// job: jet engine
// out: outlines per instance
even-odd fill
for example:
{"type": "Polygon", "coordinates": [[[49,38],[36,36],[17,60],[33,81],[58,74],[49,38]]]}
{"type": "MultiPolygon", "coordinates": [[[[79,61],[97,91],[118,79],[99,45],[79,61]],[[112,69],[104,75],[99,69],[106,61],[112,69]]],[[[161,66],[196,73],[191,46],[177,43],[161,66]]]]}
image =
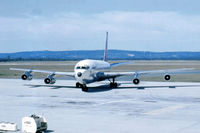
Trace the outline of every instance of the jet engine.
{"type": "Polygon", "coordinates": [[[22,75],[21,78],[23,80],[32,80],[33,77],[34,76],[29,73],[26,73],[22,75]]]}
{"type": "Polygon", "coordinates": [[[134,84],[136,85],[140,83],[140,82],[139,78],[134,78],[133,81],[134,84]]]}
{"type": "Polygon", "coordinates": [[[45,84],[54,84],[56,82],[55,78],[51,77],[48,77],[44,79],[45,84]]]}
{"type": "Polygon", "coordinates": [[[167,75],[164,76],[164,79],[168,81],[171,79],[171,76],[167,74],[167,75]]]}

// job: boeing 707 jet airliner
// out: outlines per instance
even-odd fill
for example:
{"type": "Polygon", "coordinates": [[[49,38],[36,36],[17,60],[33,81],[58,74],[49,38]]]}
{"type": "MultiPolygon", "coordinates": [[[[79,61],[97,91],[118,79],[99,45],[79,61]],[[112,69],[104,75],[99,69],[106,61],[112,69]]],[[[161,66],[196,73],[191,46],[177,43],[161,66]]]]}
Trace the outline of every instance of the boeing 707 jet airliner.
{"type": "Polygon", "coordinates": [[[48,77],[43,80],[47,84],[53,84],[56,82],[55,75],[63,75],[67,76],[74,77],[76,81],[76,87],[78,88],[82,88],[82,92],[83,91],[87,92],[88,90],[87,84],[99,81],[108,80],[110,81],[110,87],[115,89],[118,85],[116,81],[114,80],[118,77],[123,76],[134,75],[133,82],[136,85],[140,83],[139,75],[144,75],[159,74],[163,75],[165,80],[170,80],[171,78],[171,74],[178,74],[191,73],[195,73],[192,68],[173,69],[167,70],[156,70],[148,71],[118,72],[104,72],[109,70],[114,67],[121,65],[125,65],[127,63],[115,63],[111,64],[107,62],[107,57],[108,37],[108,32],[106,32],[106,41],[104,55],[104,59],[102,60],[94,60],[88,59],[79,61],[75,66],[74,68],[74,72],[58,72],[42,70],[23,69],[19,68],[10,68],[10,70],[23,71],[24,71],[24,74],[20,77],[24,80],[32,80],[33,76],[32,74],[33,72],[46,73],[48,74],[48,77]]]}

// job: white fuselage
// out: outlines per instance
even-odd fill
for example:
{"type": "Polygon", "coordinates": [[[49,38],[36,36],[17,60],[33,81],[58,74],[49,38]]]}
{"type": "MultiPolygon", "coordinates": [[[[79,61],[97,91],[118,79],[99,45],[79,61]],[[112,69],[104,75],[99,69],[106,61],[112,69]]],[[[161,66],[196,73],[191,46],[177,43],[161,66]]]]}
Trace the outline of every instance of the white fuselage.
{"type": "Polygon", "coordinates": [[[98,60],[93,60],[85,59],[87,60],[83,60],[77,63],[74,68],[75,76],[76,81],[82,84],[86,84],[94,82],[99,81],[101,80],[99,75],[102,74],[104,74],[103,71],[108,70],[111,68],[109,63],[104,61],[98,60]]]}

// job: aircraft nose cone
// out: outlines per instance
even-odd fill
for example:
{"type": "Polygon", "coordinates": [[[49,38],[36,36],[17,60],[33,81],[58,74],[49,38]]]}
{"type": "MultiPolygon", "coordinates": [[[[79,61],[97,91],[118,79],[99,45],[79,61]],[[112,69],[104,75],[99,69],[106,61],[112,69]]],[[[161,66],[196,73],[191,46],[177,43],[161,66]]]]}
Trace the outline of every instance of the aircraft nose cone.
{"type": "Polygon", "coordinates": [[[79,71],[77,74],[78,77],[81,77],[82,75],[81,71],[80,73],[79,71]]]}

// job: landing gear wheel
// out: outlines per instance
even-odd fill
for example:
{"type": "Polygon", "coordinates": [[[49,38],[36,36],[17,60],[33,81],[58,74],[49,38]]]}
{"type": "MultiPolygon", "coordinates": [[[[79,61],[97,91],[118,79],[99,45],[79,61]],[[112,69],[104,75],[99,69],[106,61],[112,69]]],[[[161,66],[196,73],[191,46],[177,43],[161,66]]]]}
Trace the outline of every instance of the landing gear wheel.
{"type": "Polygon", "coordinates": [[[110,84],[110,88],[117,88],[117,83],[116,82],[114,83],[111,82],[110,84]]]}
{"type": "Polygon", "coordinates": [[[88,87],[85,85],[81,85],[82,91],[84,92],[88,92],[88,87]]]}
{"type": "Polygon", "coordinates": [[[114,86],[114,88],[117,88],[117,83],[115,81],[114,86]]]}
{"type": "Polygon", "coordinates": [[[113,88],[113,83],[110,83],[110,88],[113,88]]]}
{"type": "Polygon", "coordinates": [[[112,81],[112,83],[109,79],[110,83],[110,88],[117,88],[118,85],[117,84],[115,81],[115,78],[113,78],[112,81]]]}
{"type": "Polygon", "coordinates": [[[80,88],[81,86],[81,85],[78,81],[76,84],[76,88],[80,88]]]}

